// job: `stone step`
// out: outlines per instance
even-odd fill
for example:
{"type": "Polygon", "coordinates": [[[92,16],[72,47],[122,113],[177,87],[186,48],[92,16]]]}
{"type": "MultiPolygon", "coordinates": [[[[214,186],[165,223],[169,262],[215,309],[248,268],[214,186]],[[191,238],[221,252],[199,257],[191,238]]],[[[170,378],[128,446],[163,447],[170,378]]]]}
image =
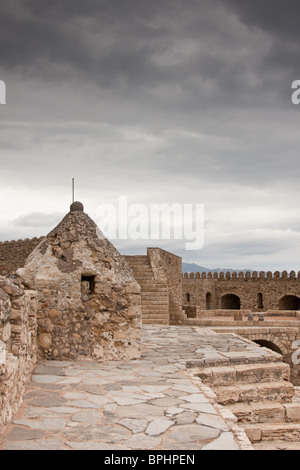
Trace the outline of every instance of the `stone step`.
{"type": "Polygon", "coordinates": [[[289,403],[267,402],[258,402],[256,403],[241,403],[231,404],[226,406],[237,418],[240,423],[251,423],[284,422],[300,422],[300,403],[289,403]]]}
{"type": "Polygon", "coordinates": [[[163,312],[151,311],[152,312],[143,312],[142,314],[142,318],[147,318],[147,319],[151,318],[155,319],[164,318],[168,318],[169,315],[167,311],[163,312]]]}
{"type": "Polygon", "coordinates": [[[151,270],[152,272],[152,269],[150,265],[145,263],[141,264],[134,264],[130,263],[131,269],[136,271],[140,271],[142,272],[144,270],[151,270]]]}
{"type": "Polygon", "coordinates": [[[256,403],[238,403],[230,404],[226,406],[237,418],[242,427],[244,423],[256,423],[280,421],[285,421],[285,409],[283,404],[276,402],[260,402],[256,403]]]}
{"type": "Polygon", "coordinates": [[[168,325],[169,323],[169,319],[155,319],[151,318],[146,319],[142,318],[142,323],[145,324],[159,324],[168,325]]]}
{"type": "Polygon", "coordinates": [[[148,295],[144,294],[145,295],[141,295],[142,303],[146,304],[147,303],[151,304],[156,302],[159,303],[164,303],[168,304],[168,296],[165,294],[161,295],[157,295],[154,293],[148,293],[148,295]]]}
{"type": "Polygon", "coordinates": [[[165,294],[168,293],[168,290],[166,286],[160,286],[153,282],[149,283],[143,284],[143,292],[146,294],[154,294],[161,293],[165,294]]]}
{"type": "Polygon", "coordinates": [[[220,404],[225,405],[233,403],[237,403],[267,401],[287,402],[291,401],[294,395],[294,387],[290,382],[282,381],[277,382],[248,384],[239,384],[227,386],[218,386],[212,388],[217,397],[217,402],[220,404]]]}
{"type": "Polygon", "coordinates": [[[165,280],[155,279],[154,274],[147,256],[126,256],[125,258],[132,270],[135,278],[141,287],[141,298],[142,320],[143,324],[169,324],[169,304],[168,285],[165,280]]]}
{"type": "Polygon", "coordinates": [[[168,313],[164,314],[156,313],[153,313],[149,314],[145,314],[143,315],[143,319],[157,319],[157,320],[161,318],[164,319],[168,318],[168,313]]]}
{"type": "Polygon", "coordinates": [[[143,295],[142,297],[142,301],[145,305],[148,301],[149,304],[165,304],[169,303],[167,301],[166,295],[157,295],[157,296],[153,294],[154,295],[143,295]]]}
{"type": "Polygon", "coordinates": [[[277,382],[283,380],[289,381],[290,369],[288,364],[277,362],[279,363],[265,363],[245,364],[241,364],[234,366],[226,366],[209,368],[205,368],[198,371],[195,375],[199,377],[202,381],[204,383],[209,386],[223,386],[234,385],[238,383],[253,383],[274,381],[277,382]]]}
{"type": "Polygon", "coordinates": [[[144,264],[140,264],[132,265],[131,263],[131,269],[134,271],[142,273],[143,272],[147,271],[152,272],[152,269],[150,265],[144,264]]]}
{"type": "Polygon", "coordinates": [[[168,290],[167,289],[158,287],[156,288],[153,286],[145,287],[147,286],[141,286],[142,288],[142,294],[144,295],[148,294],[149,295],[155,295],[155,296],[160,293],[161,294],[167,295],[168,294],[168,290]]]}
{"type": "Polygon", "coordinates": [[[168,314],[168,309],[166,308],[148,308],[144,310],[143,309],[142,315],[145,316],[154,315],[167,316],[168,314]]]}
{"type": "Polygon", "coordinates": [[[145,283],[150,281],[155,282],[155,281],[154,277],[152,273],[146,274],[148,273],[138,274],[133,272],[134,278],[139,282],[145,283]]]}
{"type": "Polygon", "coordinates": [[[152,274],[153,276],[153,272],[151,268],[152,267],[146,266],[142,266],[140,267],[131,267],[132,271],[138,275],[147,274],[152,274]]]}
{"type": "Polygon", "coordinates": [[[253,441],[252,446],[254,450],[263,450],[267,451],[280,450],[300,450],[300,444],[299,440],[293,440],[289,441],[287,440],[273,439],[269,441],[264,440],[259,442],[254,442],[253,441]]]}
{"type": "Polygon", "coordinates": [[[151,304],[144,306],[142,304],[142,313],[145,314],[157,313],[162,314],[166,314],[169,310],[167,305],[162,305],[164,304],[158,305],[152,305],[151,304]]]}
{"type": "Polygon", "coordinates": [[[133,263],[140,262],[149,262],[148,260],[148,256],[146,255],[126,255],[124,256],[126,260],[126,261],[131,262],[135,262],[133,263]]]}
{"type": "Polygon", "coordinates": [[[141,268],[138,268],[140,269],[134,268],[131,270],[138,275],[148,274],[149,275],[151,274],[153,277],[153,272],[151,268],[149,267],[145,267],[141,268]]]}
{"type": "Polygon", "coordinates": [[[243,427],[250,441],[253,442],[268,441],[276,439],[277,440],[283,440],[292,441],[299,440],[300,445],[300,423],[287,423],[277,422],[275,423],[268,423],[244,424],[243,427]]]}

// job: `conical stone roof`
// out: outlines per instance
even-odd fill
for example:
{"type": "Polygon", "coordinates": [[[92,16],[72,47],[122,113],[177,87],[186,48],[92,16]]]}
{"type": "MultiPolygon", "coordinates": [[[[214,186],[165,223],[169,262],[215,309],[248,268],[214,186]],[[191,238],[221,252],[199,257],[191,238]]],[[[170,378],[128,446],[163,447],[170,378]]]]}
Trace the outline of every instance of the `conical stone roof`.
{"type": "Polygon", "coordinates": [[[17,273],[29,287],[39,292],[39,342],[41,355],[45,357],[66,358],[82,356],[88,356],[104,359],[125,359],[139,356],[139,348],[141,321],[140,288],[125,260],[114,246],[103,234],[92,219],[84,212],[81,202],[71,204],[70,211],[61,221],[38,245],[28,257],[23,268],[18,269],[17,273]]]}
{"type": "Polygon", "coordinates": [[[131,270],[125,260],[114,246],[104,235],[92,219],[82,210],[72,210],[72,207],[80,207],[79,204],[83,207],[81,203],[76,202],[71,205],[70,211],[61,221],[39,244],[28,257],[25,264],[24,269],[20,268],[17,272],[31,282],[31,287],[37,287],[40,279],[46,279],[51,283],[51,276],[56,281],[61,274],[86,273],[90,272],[98,275],[105,279],[109,278],[112,283],[128,283],[132,282],[136,283],[131,270]]]}

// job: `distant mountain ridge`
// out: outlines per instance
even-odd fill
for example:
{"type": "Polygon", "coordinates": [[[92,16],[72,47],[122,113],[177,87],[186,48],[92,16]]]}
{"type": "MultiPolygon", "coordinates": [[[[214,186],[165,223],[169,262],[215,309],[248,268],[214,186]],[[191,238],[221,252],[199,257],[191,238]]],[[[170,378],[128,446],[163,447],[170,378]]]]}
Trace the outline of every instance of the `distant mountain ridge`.
{"type": "Polygon", "coordinates": [[[237,272],[237,273],[241,272],[245,273],[248,272],[252,273],[253,271],[254,270],[247,269],[243,269],[243,270],[239,269],[221,268],[209,268],[198,265],[194,263],[184,263],[183,261],[182,266],[182,272],[185,273],[185,272],[189,273],[194,272],[194,273],[199,272],[199,273],[206,272],[204,273],[212,272],[210,273],[218,272],[216,273],[224,272],[228,272],[232,273],[233,272],[237,272]]]}

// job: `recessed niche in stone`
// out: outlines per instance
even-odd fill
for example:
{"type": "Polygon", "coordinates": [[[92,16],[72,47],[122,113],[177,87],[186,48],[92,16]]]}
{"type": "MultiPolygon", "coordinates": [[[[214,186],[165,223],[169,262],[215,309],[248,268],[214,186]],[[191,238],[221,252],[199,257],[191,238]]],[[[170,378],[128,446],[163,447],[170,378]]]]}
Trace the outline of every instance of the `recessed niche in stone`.
{"type": "Polygon", "coordinates": [[[81,278],[81,292],[84,294],[90,294],[94,292],[95,288],[95,275],[82,275],[81,278]]]}

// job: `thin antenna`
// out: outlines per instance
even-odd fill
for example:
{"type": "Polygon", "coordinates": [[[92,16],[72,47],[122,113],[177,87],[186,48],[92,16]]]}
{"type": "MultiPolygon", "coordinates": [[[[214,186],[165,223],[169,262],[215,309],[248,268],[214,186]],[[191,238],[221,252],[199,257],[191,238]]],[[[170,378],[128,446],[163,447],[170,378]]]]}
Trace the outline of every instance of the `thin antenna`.
{"type": "Polygon", "coordinates": [[[74,178],[72,178],[72,203],[74,203],[74,196],[75,192],[74,187],[74,178]]]}

